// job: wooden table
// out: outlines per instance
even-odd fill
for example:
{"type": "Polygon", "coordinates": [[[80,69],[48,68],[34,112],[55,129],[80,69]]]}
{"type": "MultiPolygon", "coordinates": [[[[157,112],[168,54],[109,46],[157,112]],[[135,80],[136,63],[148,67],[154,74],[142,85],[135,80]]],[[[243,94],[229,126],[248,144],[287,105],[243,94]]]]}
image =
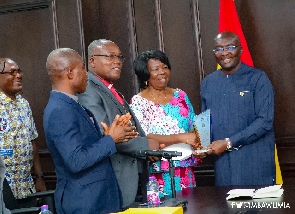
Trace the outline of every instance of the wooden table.
{"type": "MultiPolygon", "coordinates": [[[[177,198],[185,198],[188,202],[187,207],[184,211],[184,214],[243,214],[241,213],[249,214],[257,214],[255,213],[264,214],[264,213],[271,214],[295,214],[295,186],[290,186],[283,185],[284,193],[280,198],[249,199],[229,200],[228,202],[226,199],[228,191],[235,188],[242,188],[230,186],[224,187],[217,187],[213,186],[203,187],[189,188],[183,190],[177,194],[177,198]]],[[[244,187],[247,188],[252,188],[256,189],[262,187],[255,187],[244,187]]]]}

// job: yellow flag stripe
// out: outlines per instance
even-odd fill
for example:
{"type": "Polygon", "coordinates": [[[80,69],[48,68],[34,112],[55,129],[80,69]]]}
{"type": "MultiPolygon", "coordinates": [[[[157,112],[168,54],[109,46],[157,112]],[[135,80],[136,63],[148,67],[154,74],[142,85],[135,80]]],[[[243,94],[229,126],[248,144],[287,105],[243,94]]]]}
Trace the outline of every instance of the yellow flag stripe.
{"type": "Polygon", "coordinates": [[[275,146],[275,159],[276,175],[276,184],[283,184],[283,181],[280,168],[279,162],[278,158],[276,144],[275,146]]]}

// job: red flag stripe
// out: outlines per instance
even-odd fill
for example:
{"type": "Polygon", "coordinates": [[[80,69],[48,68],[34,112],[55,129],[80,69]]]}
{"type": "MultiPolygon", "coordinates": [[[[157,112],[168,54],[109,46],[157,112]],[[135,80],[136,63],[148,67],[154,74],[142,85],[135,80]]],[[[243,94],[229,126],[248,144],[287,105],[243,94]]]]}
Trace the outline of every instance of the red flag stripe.
{"type": "Polygon", "coordinates": [[[235,0],[220,0],[219,21],[219,27],[218,31],[219,33],[225,31],[230,31],[236,34],[239,38],[240,39],[243,50],[241,57],[241,61],[250,66],[253,66],[253,61],[249,51],[247,43],[241,26],[234,1],[235,0]]]}

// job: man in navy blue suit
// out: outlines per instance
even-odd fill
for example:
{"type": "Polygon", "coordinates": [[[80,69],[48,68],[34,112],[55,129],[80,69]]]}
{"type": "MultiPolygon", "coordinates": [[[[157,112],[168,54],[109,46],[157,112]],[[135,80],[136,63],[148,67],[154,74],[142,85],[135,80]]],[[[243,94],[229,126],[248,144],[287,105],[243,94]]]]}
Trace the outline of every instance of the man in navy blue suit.
{"type": "Polygon", "coordinates": [[[103,122],[104,131],[103,136],[92,113],[77,102],[77,93],[82,93],[86,90],[87,82],[87,73],[81,56],[74,50],[67,48],[61,48],[53,51],[49,54],[46,64],[47,70],[52,82],[52,89],[49,101],[45,109],[44,116],[44,129],[48,148],[52,156],[55,165],[57,178],[57,185],[55,193],[55,200],[57,213],[76,214],[74,213],[101,214],[119,211],[122,202],[121,193],[109,157],[116,152],[115,144],[125,142],[132,138],[136,137],[138,133],[134,131],[136,127],[128,125],[130,115],[116,116],[113,123],[108,127],[103,122]]]}
{"type": "Polygon", "coordinates": [[[210,109],[212,120],[212,143],[208,148],[212,151],[208,152],[216,155],[215,170],[215,181],[217,186],[240,185],[238,186],[261,185],[273,185],[275,180],[275,140],[273,123],[274,115],[274,92],[272,84],[264,71],[247,65],[241,62],[242,47],[239,39],[237,35],[229,31],[225,31],[217,35],[214,41],[214,52],[216,61],[222,68],[206,76],[202,83],[201,89],[202,107],[202,111],[210,109]]]}

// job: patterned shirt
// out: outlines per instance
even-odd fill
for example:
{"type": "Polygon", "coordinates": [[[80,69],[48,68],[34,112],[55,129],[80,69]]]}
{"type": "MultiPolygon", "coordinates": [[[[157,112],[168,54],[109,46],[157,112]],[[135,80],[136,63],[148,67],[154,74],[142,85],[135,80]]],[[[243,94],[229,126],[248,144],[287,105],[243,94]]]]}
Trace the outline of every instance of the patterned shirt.
{"type": "MultiPolygon", "coordinates": [[[[173,94],[173,96],[169,102],[165,105],[157,104],[144,98],[139,95],[135,95],[132,97],[130,106],[141,125],[142,128],[146,134],[152,133],[154,134],[167,135],[183,133],[186,133],[193,129],[193,120],[195,115],[193,107],[187,95],[184,91],[177,89],[173,94]]],[[[174,167],[175,174],[174,178],[175,182],[175,190],[179,191],[184,188],[191,187],[195,187],[196,185],[193,169],[192,167],[197,165],[201,160],[196,158],[192,155],[184,160],[173,160],[172,163],[174,167]]],[[[169,162],[163,158],[161,161],[151,163],[149,169],[151,175],[155,176],[159,184],[160,192],[160,197],[172,194],[170,177],[169,172],[169,162]]]]}
{"type": "Polygon", "coordinates": [[[150,133],[156,134],[165,135],[175,134],[188,132],[193,129],[193,119],[195,115],[193,107],[187,95],[183,90],[177,89],[174,93],[170,101],[165,105],[157,104],[144,98],[139,95],[133,95],[130,106],[140,123],[142,128],[146,135],[150,133]]]}
{"type": "Polygon", "coordinates": [[[13,100],[0,91],[0,151],[6,166],[6,178],[10,186],[15,197],[18,199],[24,198],[32,192],[36,192],[33,180],[31,174],[31,169],[33,165],[33,147],[31,141],[38,137],[38,135],[32,115],[31,109],[27,100],[17,93],[15,101],[13,100]]]}

